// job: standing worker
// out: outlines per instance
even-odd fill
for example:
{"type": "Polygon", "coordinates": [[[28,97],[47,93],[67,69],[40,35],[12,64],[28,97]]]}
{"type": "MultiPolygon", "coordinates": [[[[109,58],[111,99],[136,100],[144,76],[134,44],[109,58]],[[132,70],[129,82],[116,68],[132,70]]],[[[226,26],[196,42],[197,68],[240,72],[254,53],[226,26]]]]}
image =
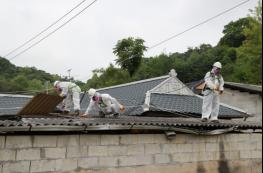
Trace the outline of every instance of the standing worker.
{"type": "Polygon", "coordinates": [[[101,94],[94,89],[92,87],[90,90],[89,88],[88,94],[90,98],[90,102],[88,107],[83,117],[88,116],[92,113],[92,111],[98,112],[101,117],[105,117],[107,115],[111,115],[112,113],[114,117],[116,117],[125,110],[124,106],[119,103],[116,99],[108,94],[101,94]]]}
{"type": "Polygon", "coordinates": [[[54,83],[54,87],[55,91],[59,94],[59,96],[63,97],[64,99],[62,103],[62,110],[64,114],[68,114],[70,111],[70,106],[72,105],[72,101],[73,103],[74,111],[76,115],[79,115],[80,113],[80,94],[81,90],[79,86],[74,83],[70,82],[55,81],[54,83]]]}
{"type": "Polygon", "coordinates": [[[224,81],[222,76],[220,73],[222,66],[220,62],[215,62],[211,71],[206,73],[204,80],[205,80],[205,85],[203,91],[203,95],[204,95],[203,99],[202,112],[202,119],[200,119],[204,122],[208,121],[209,117],[212,122],[216,123],[220,122],[218,120],[219,109],[220,105],[219,95],[223,94],[224,88],[224,81]]]}

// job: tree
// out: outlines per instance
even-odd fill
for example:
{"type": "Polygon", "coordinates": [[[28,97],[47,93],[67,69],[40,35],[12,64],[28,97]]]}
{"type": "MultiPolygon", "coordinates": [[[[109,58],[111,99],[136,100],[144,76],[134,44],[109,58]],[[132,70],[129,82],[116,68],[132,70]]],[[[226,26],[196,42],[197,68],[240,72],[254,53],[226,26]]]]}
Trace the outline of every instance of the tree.
{"type": "Polygon", "coordinates": [[[113,49],[113,53],[118,57],[115,64],[120,65],[121,68],[127,70],[131,77],[134,74],[139,67],[141,62],[142,57],[147,48],[144,44],[145,41],[144,40],[139,38],[135,39],[132,37],[130,37],[126,39],[119,40],[116,45],[113,49]]]}
{"type": "Polygon", "coordinates": [[[242,45],[242,43],[246,38],[246,37],[243,32],[243,31],[245,27],[248,27],[249,23],[249,19],[247,18],[242,18],[236,21],[232,22],[225,26],[223,31],[224,35],[220,40],[219,45],[225,45],[231,47],[238,47],[242,45]]]}

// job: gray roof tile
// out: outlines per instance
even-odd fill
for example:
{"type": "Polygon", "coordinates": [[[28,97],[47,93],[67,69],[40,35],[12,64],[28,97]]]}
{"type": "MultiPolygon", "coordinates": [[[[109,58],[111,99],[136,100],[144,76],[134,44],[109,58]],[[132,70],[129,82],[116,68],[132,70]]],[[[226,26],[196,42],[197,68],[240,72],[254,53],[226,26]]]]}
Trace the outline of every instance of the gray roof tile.
{"type": "MultiPolygon", "coordinates": [[[[201,116],[202,108],[202,99],[196,96],[179,95],[169,94],[161,94],[153,93],[155,94],[151,94],[151,99],[150,104],[152,107],[151,106],[151,110],[167,110],[173,112],[183,113],[188,114],[192,114],[196,115],[201,116]]],[[[221,105],[220,108],[219,117],[222,118],[226,118],[230,117],[235,118],[240,118],[246,116],[246,114],[227,107],[221,105]]]]}

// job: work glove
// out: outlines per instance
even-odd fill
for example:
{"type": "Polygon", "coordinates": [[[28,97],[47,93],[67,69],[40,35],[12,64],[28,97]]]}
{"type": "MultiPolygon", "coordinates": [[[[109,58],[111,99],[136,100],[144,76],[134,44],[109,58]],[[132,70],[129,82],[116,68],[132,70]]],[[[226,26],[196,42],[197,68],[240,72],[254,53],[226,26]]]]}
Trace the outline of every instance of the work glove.
{"type": "Polygon", "coordinates": [[[58,95],[63,98],[64,100],[67,96],[61,93],[61,94],[58,95]]]}
{"type": "Polygon", "coordinates": [[[125,111],[125,107],[122,105],[120,105],[120,112],[124,113],[123,112],[125,111]]]}
{"type": "Polygon", "coordinates": [[[219,87],[215,85],[213,88],[213,90],[218,91],[219,89],[219,87]]]}

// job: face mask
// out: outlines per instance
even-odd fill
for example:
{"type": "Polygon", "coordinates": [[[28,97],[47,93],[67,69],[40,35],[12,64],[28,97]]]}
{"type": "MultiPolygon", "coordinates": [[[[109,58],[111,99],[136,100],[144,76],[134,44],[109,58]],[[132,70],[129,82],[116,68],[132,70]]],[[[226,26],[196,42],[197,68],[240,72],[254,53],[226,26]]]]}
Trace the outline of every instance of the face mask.
{"type": "Polygon", "coordinates": [[[100,98],[99,96],[93,96],[92,99],[93,101],[98,102],[100,98]]]}
{"type": "Polygon", "coordinates": [[[213,68],[213,72],[216,76],[217,75],[220,73],[220,68],[215,67],[213,68]]]}

